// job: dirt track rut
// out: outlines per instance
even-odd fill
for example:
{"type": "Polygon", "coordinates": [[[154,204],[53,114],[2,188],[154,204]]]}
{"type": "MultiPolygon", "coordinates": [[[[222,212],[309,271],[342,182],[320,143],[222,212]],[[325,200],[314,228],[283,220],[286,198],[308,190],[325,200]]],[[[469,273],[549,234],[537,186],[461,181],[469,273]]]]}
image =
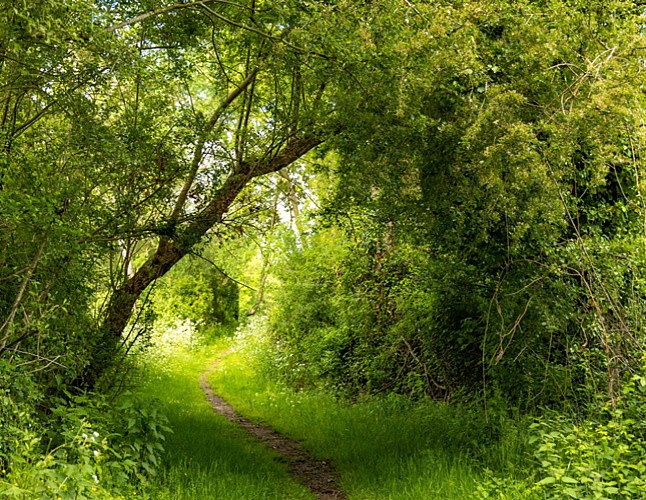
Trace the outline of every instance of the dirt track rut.
{"type": "Polygon", "coordinates": [[[260,442],[270,447],[286,458],[290,474],[305,485],[321,500],[343,500],[347,498],[338,485],[338,476],[329,462],[313,458],[300,445],[297,441],[292,440],[268,427],[254,423],[238,414],[233,407],[222,398],[214,393],[208,382],[209,375],[216,367],[221,360],[217,359],[203,375],[200,380],[200,384],[214,411],[243,428],[260,442]]]}

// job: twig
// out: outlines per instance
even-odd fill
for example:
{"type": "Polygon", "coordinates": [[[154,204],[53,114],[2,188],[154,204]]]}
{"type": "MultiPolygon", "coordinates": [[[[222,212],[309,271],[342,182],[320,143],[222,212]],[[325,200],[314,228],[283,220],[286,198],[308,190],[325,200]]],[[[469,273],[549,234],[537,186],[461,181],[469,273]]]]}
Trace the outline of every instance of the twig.
{"type": "MultiPolygon", "coordinates": [[[[111,26],[107,27],[107,31],[115,31],[130,25],[138,23],[152,17],[167,13],[172,11],[195,8],[194,7],[203,5],[206,2],[203,0],[186,3],[176,3],[142,14],[133,18],[111,26]]],[[[240,7],[245,7],[235,3],[222,0],[209,0],[211,1],[226,4],[234,5],[240,7]]]]}
{"type": "Polygon", "coordinates": [[[432,383],[436,388],[442,390],[446,390],[446,387],[442,386],[431,377],[428,371],[427,367],[419,358],[414,351],[412,347],[409,342],[404,338],[406,337],[400,336],[401,339],[408,349],[409,352],[413,358],[423,369],[425,375],[428,382],[432,383]]]}
{"type": "MultiPolygon", "coordinates": [[[[40,246],[25,275],[18,293],[15,299],[9,315],[0,328],[0,332],[1,332],[8,328],[12,322],[27,289],[31,278],[40,260],[41,260],[46,241],[43,241],[40,246]]],[[[5,349],[9,336],[8,330],[2,339],[0,347],[0,352],[5,349]]]]}
{"type": "Polygon", "coordinates": [[[218,266],[214,262],[207,258],[195,252],[192,251],[188,254],[200,258],[210,264],[219,272],[224,276],[230,280],[246,288],[255,292],[258,292],[258,290],[252,287],[233,278],[226,273],[218,266]]]}
{"type": "Polygon", "coordinates": [[[199,169],[204,153],[204,148],[208,135],[214,127],[220,117],[239,95],[244,92],[247,88],[254,80],[259,71],[258,66],[250,71],[246,78],[231,92],[223,100],[210,116],[206,129],[200,136],[196,145],[192,161],[191,169],[178,197],[173,211],[171,215],[171,220],[175,221],[179,218],[190,189],[193,183],[199,169]]]}

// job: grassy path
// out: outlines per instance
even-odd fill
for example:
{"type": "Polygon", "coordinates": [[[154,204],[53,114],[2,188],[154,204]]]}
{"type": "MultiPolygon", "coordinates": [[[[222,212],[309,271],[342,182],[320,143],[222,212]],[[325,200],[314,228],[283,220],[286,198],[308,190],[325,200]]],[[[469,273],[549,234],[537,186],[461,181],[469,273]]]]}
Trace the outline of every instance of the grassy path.
{"type": "Polygon", "coordinates": [[[142,389],[144,396],[159,399],[174,431],[166,443],[166,461],[159,475],[142,494],[144,498],[158,500],[174,499],[191,500],[313,499],[318,497],[288,474],[289,460],[252,439],[238,424],[242,420],[249,423],[264,424],[297,441],[316,458],[331,461],[340,476],[340,486],[350,500],[454,500],[496,498],[508,500],[526,498],[516,487],[507,464],[517,463],[521,452],[513,435],[503,438],[489,435],[490,430],[482,415],[468,410],[432,402],[414,403],[402,397],[371,398],[355,403],[342,401],[327,393],[312,391],[294,392],[278,385],[254,370],[254,352],[247,352],[243,343],[224,356],[232,342],[222,342],[195,352],[177,352],[167,358],[156,360],[142,389]],[[210,387],[233,405],[241,416],[235,424],[214,412],[199,383],[200,376],[205,376],[210,387]],[[492,496],[483,488],[494,476],[506,478],[496,494],[492,496]],[[204,374],[215,359],[220,359],[216,367],[204,374]],[[484,468],[498,471],[492,477],[484,468]]]}
{"type": "Polygon", "coordinates": [[[196,353],[179,352],[166,359],[160,359],[150,368],[150,372],[141,389],[143,396],[160,399],[163,412],[168,416],[173,433],[168,438],[165,444],[165,462],[156,478],[143,493],[143,498],[154,500],[204,500],[211,499],[234,500],[269,499],[315,499],[306,487],[292,479],[276,453],[250,439],[243,430],[213,412],[199,385],[199,378],[223,346],[213,346],[196,353]]]}
{"type": "Polygon", "coordinates": [[[344,402],[327,393],[311,391],[294,392],[277,385],[254,370],[252,355],[243,346],[225,357],[209,377],[210,385],[246,417],[256,422],[262,422],[300,442],[315,456],[330,458],[340,475],[341,486],[351,500],[460,500],[486,498],[513,499],[526,497],[515,492],[512,481],[509,488],[502,486],[500,495],[490,496],[482,486],[492,479],[485,468],[497,470],[507,476],[507,468],[521,452],[513,435],[502,438],[491,434],[491,428],[479,413],[434,402],[414,403],[403,397],[372,398],[356,403],[344,402]]]}
{"type": "Polygon", "coordinates": [[[306,485],[319,500],[345,500],[346,496],[337,485],[337,475],[328,460],[315,460],[297,441],[292,440],[270,428],[253,422],[239,415],[232,406],[220,397],[214,394],[207,378],[217,367],[221,360],[219,359],[212,364],[210,369],[201,377],[200,384],[215,412],[223,416],[236,425],[244,429],[261,443],[275,450],[280,456],[285,458],[291,475],[306,485]]]}

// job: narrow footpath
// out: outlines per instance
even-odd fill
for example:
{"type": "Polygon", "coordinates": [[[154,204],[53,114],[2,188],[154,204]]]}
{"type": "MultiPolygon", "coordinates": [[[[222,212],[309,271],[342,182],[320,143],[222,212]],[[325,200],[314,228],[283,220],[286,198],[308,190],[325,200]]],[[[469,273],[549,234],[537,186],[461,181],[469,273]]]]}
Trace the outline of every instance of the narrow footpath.
{"type": "Polygon", "coordinates": [[[217,359],[203,375],[200,380],[200,385],[212,406],[213,410],[244,429],[262,443],[270,447],[286,459],[290,474],[303,483],[321,500],[343,500],[347,498],[338,485],[338,476],[329,462],[315,459],[309,455],[307,451],[303,449],[297,441],[292,440],[268,427],[254,423],[238,414],[232,406],[219,396],[215,394],[208,382],[208,377],[221,360],[217,359]]]}

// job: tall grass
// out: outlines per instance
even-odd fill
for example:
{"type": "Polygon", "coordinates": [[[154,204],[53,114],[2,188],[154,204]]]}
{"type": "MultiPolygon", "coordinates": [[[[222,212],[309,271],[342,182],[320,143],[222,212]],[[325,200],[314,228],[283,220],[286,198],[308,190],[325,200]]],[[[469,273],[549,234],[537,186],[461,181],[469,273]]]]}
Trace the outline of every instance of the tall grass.
{"type": "Polygon", "coordinates": [[[222,417],[214,414],[199,385],[199,378],[222,347],[221,343],[211,347],[191,350],[179,347],[170,355],[149,364],[147,376],[140,389],[142,397],[159,399],[174,432],[168,436],[165,446],[165,462],[157,476],[142,493],[143,498],[154,500],[176,499],[187,500],[221,499],[225,500],[274,499],[308,499],[313,497],[305,487],[293,481],[271,451],[265,447],[250,440],[245,433],[222,417]]]}
{"type": "Polygon", "coordinates": [[[524,486],[510,476],[508,488],[498,478],[506,475],[522,462],[522,437],[517,426],[501,434],[501,425],[488,423],[481,412],[434,402],[412,402],[403,397],[392,396],[367,399],[352,403],[337,399],[333,395],[318,391],[295,392],[274,383],[254,369],[253,349],[240,348],[224,358],[210,378],[211,386],[243,414],[250,418],[267,423],[278,430],[300,441],[317,456],[330,459],[341,473],[341,484],[351,499],[453,499],[490,498],[488,492],[494,480],[495,498],[527,498],[524,486]],[[486,470],[496,469],[496,475],[486,470]]]}

